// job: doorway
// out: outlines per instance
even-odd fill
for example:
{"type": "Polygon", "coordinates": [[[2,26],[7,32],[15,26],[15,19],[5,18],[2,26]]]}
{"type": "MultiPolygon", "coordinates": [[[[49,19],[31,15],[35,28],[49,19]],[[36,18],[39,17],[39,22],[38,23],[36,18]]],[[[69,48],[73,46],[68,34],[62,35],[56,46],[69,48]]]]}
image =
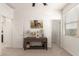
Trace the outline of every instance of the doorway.
{"type": "Polygon", "coordinates": [[[52,23],[52,44],[55,44],[60,47],[61,43],[61,21],[59,20],[53,20],[52,23]]]}

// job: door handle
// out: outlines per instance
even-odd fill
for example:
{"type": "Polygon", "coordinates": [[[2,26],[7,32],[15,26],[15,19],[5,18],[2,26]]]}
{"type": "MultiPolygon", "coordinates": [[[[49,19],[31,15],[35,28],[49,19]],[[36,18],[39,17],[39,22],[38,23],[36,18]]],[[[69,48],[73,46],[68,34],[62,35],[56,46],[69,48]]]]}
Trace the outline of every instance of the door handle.
{"type": "Polygon", "coordinates": [[[3,44],[3,33],[1,36],[1,41],[3,44]]]}

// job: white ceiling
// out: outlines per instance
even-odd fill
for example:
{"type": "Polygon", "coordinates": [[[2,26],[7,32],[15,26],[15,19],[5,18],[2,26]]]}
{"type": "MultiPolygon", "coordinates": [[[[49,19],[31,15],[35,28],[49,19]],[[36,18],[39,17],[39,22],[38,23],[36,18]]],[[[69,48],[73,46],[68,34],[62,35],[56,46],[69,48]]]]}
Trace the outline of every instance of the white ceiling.
{"type": "Polygon", "coordinates": [[[68,4],[65,3],[46,3],[49,5],[45,6],[41,3],[36,3],[35,7],[32,7],[32,3],[8,3],[9,6],[15,9],[30,9],[43,8],[48,8],[54,10],[62,10],[60,9],[65,8],[63,7],[68,4]]]}

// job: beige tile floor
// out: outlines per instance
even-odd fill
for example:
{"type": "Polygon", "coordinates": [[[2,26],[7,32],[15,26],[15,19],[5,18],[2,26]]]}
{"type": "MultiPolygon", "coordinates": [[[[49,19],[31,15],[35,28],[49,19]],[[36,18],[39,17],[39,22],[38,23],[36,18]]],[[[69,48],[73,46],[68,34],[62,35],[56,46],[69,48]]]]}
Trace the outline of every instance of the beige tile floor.
{"type": "Polygon", "coordinates": [[[35,49],[27,50],[23,51],[25,50],[18,48],[9,48],[3,49],[2,54],[2,56],[72,56],[70,54],[63,49],[58,47],[58,46],[54,44],[52,48],[47,50],[48,51],[41,49],[35,49]]]}

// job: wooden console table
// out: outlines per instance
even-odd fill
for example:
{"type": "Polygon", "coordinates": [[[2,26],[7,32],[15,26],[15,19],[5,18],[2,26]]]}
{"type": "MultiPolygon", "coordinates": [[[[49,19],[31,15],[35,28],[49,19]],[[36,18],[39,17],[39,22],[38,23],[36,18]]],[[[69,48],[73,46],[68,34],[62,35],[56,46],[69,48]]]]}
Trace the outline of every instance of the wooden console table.
{"type": "Polygon", "coordinates": [[[34,37],[27,37],[25,38],[24,39],[23,46],[24,50],[29,49],[40,49],[40,48],[48,50],[47,49],[47,38],[43,37],[38,38],[34,37]],[[42,46],[31,46],[30,43],[33,42],[41,42],[42,46]],[[25,46],[29,45],[31,47],[28,48],[25,46]]]}

